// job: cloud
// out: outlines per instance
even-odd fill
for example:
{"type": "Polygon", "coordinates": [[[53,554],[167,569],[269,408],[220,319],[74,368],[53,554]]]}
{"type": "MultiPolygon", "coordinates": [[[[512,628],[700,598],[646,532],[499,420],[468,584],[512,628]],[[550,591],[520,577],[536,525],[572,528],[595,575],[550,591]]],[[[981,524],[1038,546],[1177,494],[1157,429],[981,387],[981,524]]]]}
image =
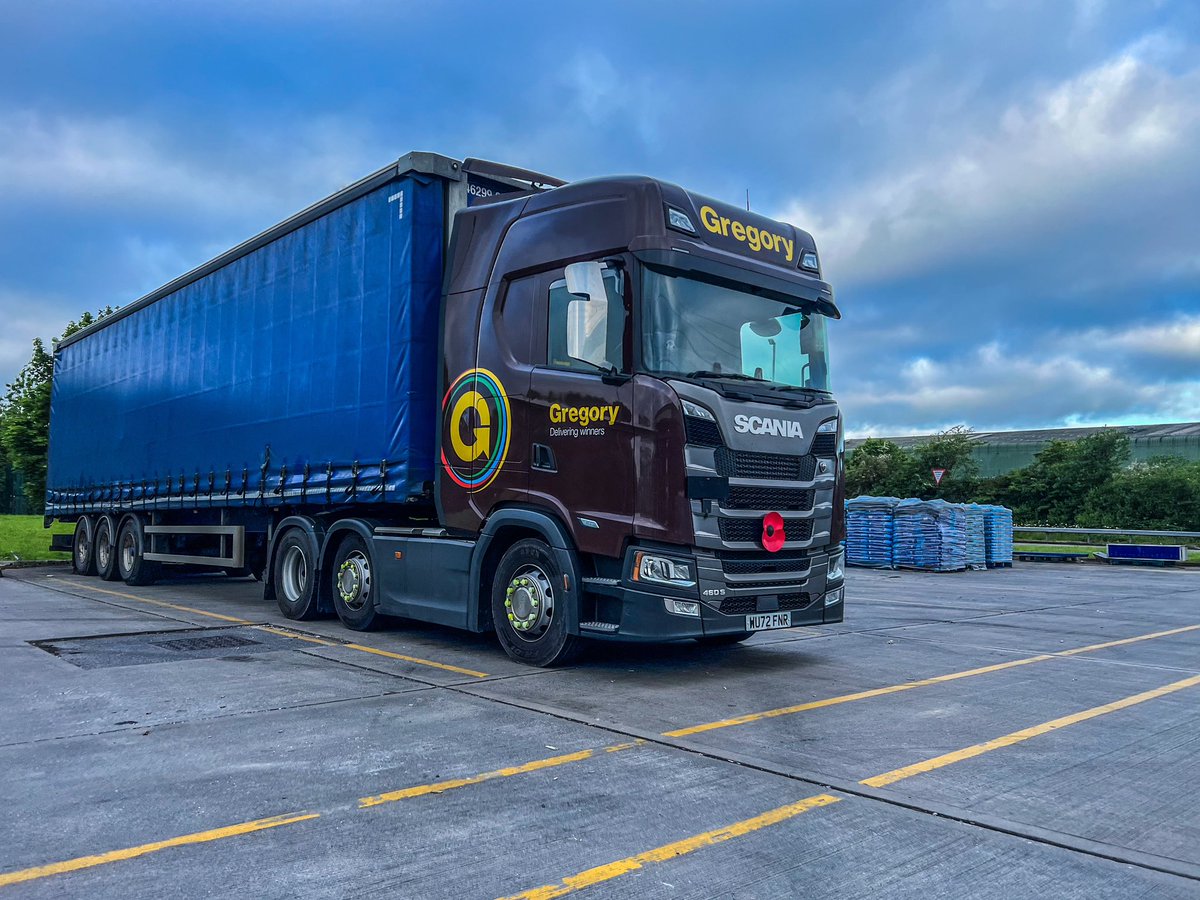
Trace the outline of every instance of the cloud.
{"type": "Polygon", "coordinates": [[[878,370],[841,392],[851,436],[929,432],[964,423],[982,431],[1044,426],[1048,423],[1093,424],[1194,420],[1200,415],[1200,316],[1183,316],[1160,326],[1094,328],[1081,333],[1046,335],[1036,346],[1013,346],[997,340],[941,360],[920,356],[903,363],[891,374],[878,370]],[[1190,364],[1179,372],[1155,372],[1154,361],[1185,359],[1190,364]]]}
{"type": "Polygon", "coordinates": [[[1143,39],[1106,61],[1009,106],[981,133],[959,133],[954,151],[938,153],[902,168],[886,169],[818,199],[802,198],[784,207],[781,217],[804,224],[817,234],[828,271],[845,286],[875,285],[980,260],[1008,260],[1018,272],[1037,265],[1041,273],[1069,274],[1083,286],[1115,274],[1128,278],[1159,270],[1164,256],[1196,258],[1192,237],[1184,238],[1185,227],[1200,228],[1200,210],[1183,208],[1181,195],[1200,198],[1200,175],[1194,162],[1200,154],[1200,67],[1175,72],[1155,61],[1173,55],[1170,40],[1143,39]],[[1086,236],[1087,253],[1054,257],[1064,241],[1077,248],[1086,236]],[[1164,195],[1173,199],[1163,216],[1164,195]]]}

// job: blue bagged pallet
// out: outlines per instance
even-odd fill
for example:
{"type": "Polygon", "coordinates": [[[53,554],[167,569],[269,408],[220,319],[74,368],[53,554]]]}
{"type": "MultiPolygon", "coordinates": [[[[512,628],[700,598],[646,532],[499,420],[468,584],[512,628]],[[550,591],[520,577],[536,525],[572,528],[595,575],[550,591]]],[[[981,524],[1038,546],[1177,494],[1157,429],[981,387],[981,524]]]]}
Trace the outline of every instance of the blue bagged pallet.
{"type": "Polygon", "coordinates": [[[1011,566],[1013,553],[1013,515],[1012,510],[1002,506],[989,505],[985,507],[985,524],[986,566],[1011,566]]]}
{"type": "Polygon", "coordinates": [[[893,557],[895,566],[932,571],[959,571],[967,568],[966,542],[966,511],[964,507],[941,500],[923,501],[913,499],[901,501],[895,509],[893,557]]]}
{"type": "Polygon", "coordinates": [[[846,502],[846,561],[848,565],[879,568],[893,568],[894,518],[894,507],[900,502],[897,498],[861,496],[846,502]]]}
{"type": "Polygon", "coordinates": [[[986,522],[987,512],[985,507],[978,504],[964,504],[966,519],[966,563],[969,568],[978,570],[986,569],[987,563],[986,538],[986,522]]]}

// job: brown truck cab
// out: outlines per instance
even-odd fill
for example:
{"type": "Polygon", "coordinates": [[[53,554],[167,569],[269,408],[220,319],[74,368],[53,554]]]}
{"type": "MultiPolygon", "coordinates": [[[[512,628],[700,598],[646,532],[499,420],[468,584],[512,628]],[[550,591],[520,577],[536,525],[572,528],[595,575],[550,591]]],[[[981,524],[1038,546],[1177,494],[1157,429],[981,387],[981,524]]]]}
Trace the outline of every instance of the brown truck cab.
{"type": "Polygon", "coordinates": [[[643,176],[583,181],[463,208],[454,217],[444,282],[437,516],[448,535],[474,542],[471,585],[490,598],[466,624],[480,631],[492,624],[512,656],[539,666],[569,657],[578,639],[737,642],[757,630],[836,622],[843,620],[843,444],[840,411],[830,389],[826,320],[840,316],[808,232],[643,176]]]}

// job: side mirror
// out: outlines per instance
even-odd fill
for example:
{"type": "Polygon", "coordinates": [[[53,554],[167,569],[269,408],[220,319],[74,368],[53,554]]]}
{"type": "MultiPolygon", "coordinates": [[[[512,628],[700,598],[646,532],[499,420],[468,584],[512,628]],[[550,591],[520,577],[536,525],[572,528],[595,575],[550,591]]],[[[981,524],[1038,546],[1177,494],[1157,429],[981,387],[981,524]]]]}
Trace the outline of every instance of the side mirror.
{"type": "Polygon", "coordinates": [[[607,302],[607,295],[603,278],[603,266],[598,262],[592,261],[569,264],[565,269],[565,279],[568,292],[573,295],[593,301],[607,302]]]}

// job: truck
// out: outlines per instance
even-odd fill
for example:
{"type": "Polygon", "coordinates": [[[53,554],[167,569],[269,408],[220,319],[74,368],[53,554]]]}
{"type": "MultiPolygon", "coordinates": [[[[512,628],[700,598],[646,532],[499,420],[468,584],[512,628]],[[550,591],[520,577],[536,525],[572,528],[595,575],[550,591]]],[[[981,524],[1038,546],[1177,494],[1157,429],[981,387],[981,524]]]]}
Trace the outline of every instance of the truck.
{"type": "Polygon", "coordinates": [[[570,183],[512,166],[414,151],[65,339],[54,350],[45,523],[75,523],[69,545],[76,574],[148,586],[175,565],[262,579],[265,595],[292,621],[334,615],[353,631],[407,619],[495,634],[509,657],[532,666],[563,665],[590,642],[685,640],[732,645],[759,631],[843,620],[844,501],[842,416],[830,387],[827,322],[840,316],[810,233],[650,177],[602,177],[570,183]]]}

